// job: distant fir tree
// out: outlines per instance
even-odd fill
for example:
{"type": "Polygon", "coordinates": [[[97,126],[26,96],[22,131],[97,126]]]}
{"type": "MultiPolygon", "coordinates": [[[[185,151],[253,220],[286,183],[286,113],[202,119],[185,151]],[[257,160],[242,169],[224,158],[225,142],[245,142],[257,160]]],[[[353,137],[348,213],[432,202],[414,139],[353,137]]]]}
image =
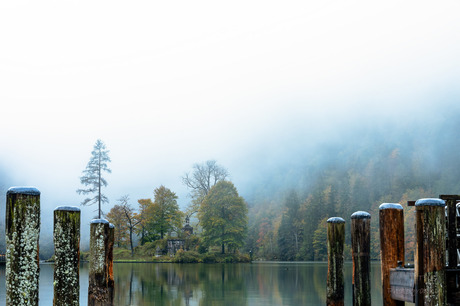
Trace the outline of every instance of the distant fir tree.
{"type": "Polygon", "coordinates": [[[286,196],[284,205],[285,209],[283,214],[278,232],[278,244],[281,260],[296,260],[296,256],[299,254],[299,250],[302,243],[303,234],[302,229],[302,220],[299,211],[301,203],[297,194],[296,191],[292,190],[286,196]]]}
{"type": "Polygon", "coordinates": [[[108,164],[111,160],[108,154],[110,152],[106,148],[105,144],[98,138],[91,153],[91,157],[87,165],[85,170],[83,170],[83,175],[80,179],[82,185],[90,187],[83,189],[79,189],[75,192],[85,195],[90,194],[96,194],[92,197],[87,198],[80,204],[85,205],[90,205],[98,203],[98,218],[101,218],[102,213],[101,204],[104,203],[108,203],[108,198],[101,192],[102,188],[108,185],[107,181],[102,177],[102,172],[106,172],[111,173],[111,169],[108,168],[108,164]]]}

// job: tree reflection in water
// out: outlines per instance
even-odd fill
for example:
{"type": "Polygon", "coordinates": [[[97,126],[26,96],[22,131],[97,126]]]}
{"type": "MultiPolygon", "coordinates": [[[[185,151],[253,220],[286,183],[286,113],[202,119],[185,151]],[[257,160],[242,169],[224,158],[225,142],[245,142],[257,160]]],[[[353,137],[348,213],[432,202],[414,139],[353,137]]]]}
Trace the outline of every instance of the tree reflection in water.
{"type": "MultiPolygon", "coordinates": [[[[277,262],[266,262],[249,264],[169,264],[147,263],[114,263],[115,291],[115,305],[214,305],[218,306],[223,305],[324,305],[327,273],[327,264],[299,262],[295,263],[277,262]]],[[[53,293],[53,265],[48,264],[40,266],[40,305],[51,305],[53,293]]],[[[379,263],[371,263],[372,301],[373,306],[382,305],[381,292],[380,269],[379,263]]],[[[87,301],[88,277],[88,263],[82,263],[80,271],[80,305],[85,306],[87,301]]],[[[351,280],[352,274],[352,264],[348,262],[344,265],[345,283],[345,305],[352,304],[351,280]]],[[[0,266],[0,284],[5,282],[5,266],[0,266]]],[[[0,305],[6,299],[4,286],[0,286],[0,305]]]]}

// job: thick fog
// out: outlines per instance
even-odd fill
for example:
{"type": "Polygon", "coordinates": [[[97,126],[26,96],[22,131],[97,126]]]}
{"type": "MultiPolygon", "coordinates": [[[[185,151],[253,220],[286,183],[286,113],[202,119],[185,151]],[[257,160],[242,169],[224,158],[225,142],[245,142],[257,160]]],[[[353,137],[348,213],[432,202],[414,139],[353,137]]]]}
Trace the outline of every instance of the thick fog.
{"type": "MultiPolygon", "coordinates": [[[[369,138],[368,132],[373,130],[400,138],[422,137],[429,126],[442,124],[445,116],[458,111],[460,68],[458,56],[460,47],[459,3],[454,1],[439,3],[385,1],[381,3],[328,1],[279,3],[243,1],[220,4],[213,1],[159,3],[148,1],[125,2],[117,1],[39,2],[20,1],[0,4],[0,40],[0,96],[2,115],[0,122],[0,165],[3,190],[16,185],[35,186],[41,191],[43,231],[50,230],[52,209],[61,205],[78,205],[84,199],[74,191],[81,187],[79,179],[89,159],[92,148],[98,138],[102,139],[110,151],[112,173],[105,176],[109,184],[104,191],[111,202],[103,208],[106,213],[122,195],[129,194],[134,206],[140,198],[152,198],[154,188],[164,185],[178,194],[181,208],[185,208],[190,200],[180,178],[195,163],[213,159],[228,169],[232,181],[248,201],[269,190],[274,193],[301,183],[297,174],[313,163],[317,165],[338,157],[328,155],[328,146],[339,146],[369,138]]],[[[83,226],[87,226],[97,207],[83,207],[83,226]]]]}

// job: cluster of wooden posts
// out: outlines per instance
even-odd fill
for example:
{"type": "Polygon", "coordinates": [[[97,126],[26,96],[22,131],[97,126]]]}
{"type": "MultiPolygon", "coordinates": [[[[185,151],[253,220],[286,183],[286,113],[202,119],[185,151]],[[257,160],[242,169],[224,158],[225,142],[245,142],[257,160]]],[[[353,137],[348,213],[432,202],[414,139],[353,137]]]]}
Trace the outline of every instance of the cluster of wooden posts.
{"type": "MultiPolygon", "coordinates": [[[[40,191],[32,187],[12,187],[7,191],[6,220],[6,305],[38,305],[39,295],[39,242],[40,220],[40,191]]],[[[80,209],[76,207],[68,207],[64,206],[54,209],[54,235],[55,255],[54,278],[54,294],[53,305],[79,305],[79,295],[80,291],[79,280],[80,250],[80,209]]],[[[88,295],[88,305],[92,306],[113,305],[114,286],[113,271],[113,257],[114,227],[105,219],[96,219],[91,221],[89,282],[88,295]]]]}
{"type": "MultiPolygon", "coordinates": [[[[416,223],[415,229],[416,239],[415,259],[414,266],[404,264],[405,259],[404,238],[404,221],[403,208],[400,204],[390,203],[385,203],[379,206],[379,221],[382,287],[383,305],[402,305],[406,302],[411,302],[417,305],[460,305],[460,270],[458,266],[458,259],[460,255],[457,241],[460,236],[457,219],[460,219],[457,204],[460,200],[460,196],[443,195],[438,199],[421,199],[415,202],[409,202],[409,205],[415,205],[416,223]],[[446,265],[446,249],[448,257],[446,265]]],[[[351,229],[353,272],[352,280],[353,305],[371,305],[370,282],[370,214],[366,212],[357,212],[351,215],[351,229]]],[[[345,235],[345,219],[334,217],[328,220],[327,236],[328,262],[327,291],[327,305],[344,305],[343,255],[345,235]]]]}

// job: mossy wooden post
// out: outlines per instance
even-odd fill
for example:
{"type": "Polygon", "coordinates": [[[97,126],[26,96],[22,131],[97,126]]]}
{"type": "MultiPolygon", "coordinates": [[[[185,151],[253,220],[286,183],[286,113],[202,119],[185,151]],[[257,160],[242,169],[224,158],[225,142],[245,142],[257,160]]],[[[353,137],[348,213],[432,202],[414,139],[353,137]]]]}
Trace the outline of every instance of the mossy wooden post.
{"type": "Polygon", "coordinates": [[[404,223],[403,208],[400,204],[390,203],[384,203],[379,206],[379,221],[380,243],[381,267],[382,288],[383,304],[385,306],[404,306],[406,302],[393,300],[391,297],[390,276],[390,268],[397,268],[399,262],[404,265],[405,252],[404,241],[404,223]]]}
{"type": "Polygon", "coordinates": [[[39,295],[39,242],[40,220],[40,191],[33,187],[13,187],[7,190],[6,206],[6,305],[12,306],[21,305],[38,305],[39,295]]]}
{"type": "Polygon", "coordinates": [[[113,257],[114,235],[115,227],[114,225],[110,223],[109,226],[108,246],[107,247],[108,251],[107,262],[108,279],[109,299],[109,303],[113,304],[114,298],[114,287],[113,266],[113,257]]]}
{"type": "Polygon", "coordinates": [[[345,236],[345,223],[344,219],[337,217],[327,219],[327,243],[328,263],[327,286],[327,305],[334,306],[344,306],[344,284],[343,263],[344,259],[343,255],[345,236]]]}
{"type": "Polygon", "coordinates": [[[447,243],[447,249],[446,249],[448,260],[448,267],[451,269],[456,269],[458,264],[458,260],[457,247],[458,249],[457,240],[457,211],[456,207],[457,203],[457,200],[460,200],[460,195],[440,195],[440,199],[445,200],[446,205],[447,219],[447,238],[448,236],[447,243]]]}
{"type": "Polygon", "coordinates": [[[109,250],[108,250],[110,231],[109,222],[104,219],[95,219],[91,221],[90,228],[90,258],[89,277],[88,300],[88,306],[100,306],[113,305],[110,297],[109,282],[109,267],[108,262],[109,250]]]}
{"type": "Polygon", "coordinates": [[[80,250],[80,209],[76,207],[61,206],[54,209],[54,238],[55,254],[54,277],[54,294],[53,305],[58,306],[64,306],[79,305],[79,291],[80,293],[79,278],[80,250]]]}
{"type": "Polygon", "coordinates": [[[445,202],[440,199],[421,199],[416,202],[416,241],[415,264],[415,291],[416,289],[415,302],[416,305],[446,305],[447,300],[445,267],[446,259],[446,248],[445,209],[445,202]]]}
{"type": "Polygon", "coordinates": [[[371,217],[369,213],[361,211],[351,214],[351,237],[352,249],[353,271],[352,284],[353,290],[353,305],[363,306],[364,305],[371,305],[370,271],[370,223],[371,217]]]}

